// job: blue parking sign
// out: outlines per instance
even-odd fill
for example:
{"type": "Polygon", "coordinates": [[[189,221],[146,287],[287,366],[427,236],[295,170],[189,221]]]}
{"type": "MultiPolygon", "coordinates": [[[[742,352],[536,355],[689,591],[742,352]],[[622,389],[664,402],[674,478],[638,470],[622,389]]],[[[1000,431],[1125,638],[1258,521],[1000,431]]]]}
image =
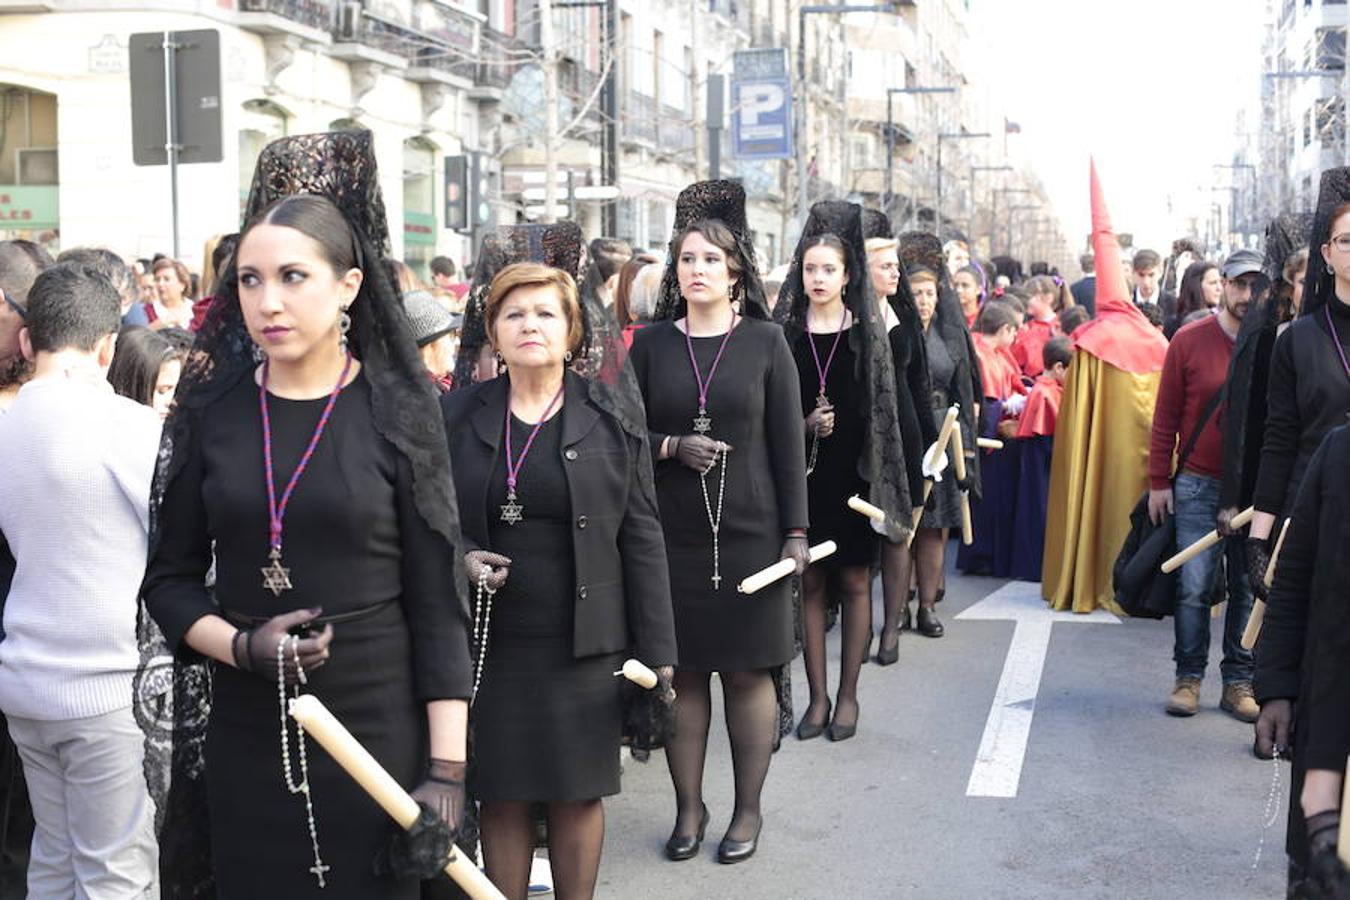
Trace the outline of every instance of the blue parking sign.
{"type": "Polygon", "coordinates": [[[782,159],[792,157],[792,95],[790,78],[785,77],[738,79],[732,82],[733,134],[733,156],[740,159],[782,159]]]}

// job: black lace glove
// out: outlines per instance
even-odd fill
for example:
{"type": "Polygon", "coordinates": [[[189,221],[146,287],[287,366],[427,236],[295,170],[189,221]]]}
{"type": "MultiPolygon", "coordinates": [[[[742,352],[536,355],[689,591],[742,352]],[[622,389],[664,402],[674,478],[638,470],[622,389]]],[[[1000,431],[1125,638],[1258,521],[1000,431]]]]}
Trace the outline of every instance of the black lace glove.
{"type": "Polygon", "coordinates": [[[431,880],[439,876],[449,862],[454,834],[449,826],[425,803],[419,803],[419,816],[409,829],[397,828],[391,833],[386,844],[377,850],[373,863],[376,876],[403,879],[431,880]]]}
{"type": "Polygon", "coordinates": [[[426,804],[454,833],[458,832],[465,805],[465,779],[466,763],[462,761],[452,761],[431,758],[426,779],[412,793],[412,797],[420,803],[426,804]]]}
{"type": "Polygon", "coordinates": [[[1223,507],[1217,511],[1215,520],[1216,530],[1221,537],[1229,537],[1237,533],[1232,527],[1231,522],[1233,518],[1238,512],[1237,507],[1223,507]]]}
{"type": "Polygon", "coordinates": [[[1264,539],[1248,537],[1245,542],[1247,558],[1248,578],[1249,584],[1255,598],[1264,601],[1268,599],[1268,589],[1265,582],[1265,575],[1270,563],[1271,554],[1269,542],[1264,539]]]}
{"type": "Polygon", "coordinates": [[[323,665],[329,657],[329,647],[334,633],[330,623],[317,634],[313,634],[310,623],[322,613],[321,608],[299,610],[276,616],[253,628],[237,632],[232,641],[232,651],[236,668],[257,674],[273,683],[284,678],[287,685],[295,685],[300,678],[296,663],[298,657],[299,668],[308,673],[323,665]],[[281,666],[278,665],[278,644],[283,642],[281,666]]]}
{"type": "Polygon", "coordinates": [[[672,438],[674,444],[673,455],[682,465],[701,473],[706,473],[711,469],[719,452],[732,449],[730,446],[702,435],[685,435],[672,438]]]}
{"type": "Polygon", "coordinates": [[[966,478],[960,479],[955,479],[958,489],[962,492],[969,493],[973,488],[974,481],[968,466],[966,478]]]}
{"type": "Polygon", "coordinates": [[[802,575],[810,563],[808,538],[804,535],[789,535],[785,540],[780,553],[780,559],[793,559],[795,566],[794,574],[802,575]]]}
{"type": "Polygon", "coordinates": [[[465,553],[465,567],[471,586],[476,587],[482,577],[486,574],[486,587],[493,591],[500,590],[505,583],[509,574],[510,559],[500,554],[482,550],[473,550],[465,553]]]}
{"type": "Polygon", "coordinates": [[[1290,699],[1276,698],[1267,700],[1261,703],[1259,716],[1254,726],[1255,736],[1253,750],[1255,756],[1262,759],[1272,759],[1277,754],[1284,758],[1290,758],[1295,732],[1294,704],[1290,699]]]}

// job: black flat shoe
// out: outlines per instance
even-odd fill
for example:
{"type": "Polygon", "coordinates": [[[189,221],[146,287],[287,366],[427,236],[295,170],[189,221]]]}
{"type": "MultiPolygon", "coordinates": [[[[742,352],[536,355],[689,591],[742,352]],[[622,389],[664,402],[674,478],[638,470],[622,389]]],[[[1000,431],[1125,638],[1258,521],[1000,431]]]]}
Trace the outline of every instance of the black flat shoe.
{"type": "Polygon", "coordinates": [[[673,833],[665,844],[665,853],[668,859],[675,861],[681,861],[690,859],[697,855],[706,832],[710,817],[706,805],[703,805],[699,827],[696,835],[686,836],[673,833]]]}
{"type": "Polygon", "coordinates": [[[945,631],[944,627],[937,617],[934,610],[930,608],[920,607],[917,614],[916,625],[917,631],[925,637],[936,638],[942,637],[945,631]]]}
{"type": "Polygon", "coordinates": [[[825,732],[826,726],[830,720],[831,706],[827,704],[824,717],[818,724],[809,722],[804,714],[796,729],[796,738],[803,741],[817,738],[825,732]]]}
{"type": "Polygon", "coordinates": [[[885,632],[883,631],[879,639],[877,652],[875,657],[875,661],[878,665],[887,666],[894,664],[898,661],[899,652],[898,649],[898,634],[897,632],[895,645],[887,649],[886,647],[885,632]]]}
{"type": "Polygon", "coordinates": [[[724,864],[735,864],[747,860],[755,854],[762,825],[762,819],[753,837],[745,841],[739,841],[724,837],[719,844],[717,855],[718,862],[724,864]]]}

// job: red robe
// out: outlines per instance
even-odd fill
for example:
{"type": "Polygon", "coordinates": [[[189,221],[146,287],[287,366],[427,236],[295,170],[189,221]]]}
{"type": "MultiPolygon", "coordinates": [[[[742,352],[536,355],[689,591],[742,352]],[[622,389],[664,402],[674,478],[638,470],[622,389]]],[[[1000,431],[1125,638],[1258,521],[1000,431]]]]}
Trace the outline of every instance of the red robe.
{"type": "Polygon", "coordinates": [[[1021,388],[1016,365],[1007,351],[994,346],[988,336],[975,332],[972,336],[981,372],[984,397],[1003,401],[1021,388]]]}
{"type": "Polygon", "coordinates": [[[1063,393],[1063,385],[1052,377],[1044,375],[1038,378],[1028,397],[1027,402],[1019,420],[1018,438],[1025,438],[1041,436],[1053,436],[1063,393]]]}
{"type": "Polygon", "coordinates": [[[1046,343],[1061,333],[1058,320],[1053,318],[1046,321],[1031,320],[1018,335],[1012,348],[1012,354],[1022,372],[1029,377],[1036,378],[1044,372],[1043,350],[1046,343]]]}

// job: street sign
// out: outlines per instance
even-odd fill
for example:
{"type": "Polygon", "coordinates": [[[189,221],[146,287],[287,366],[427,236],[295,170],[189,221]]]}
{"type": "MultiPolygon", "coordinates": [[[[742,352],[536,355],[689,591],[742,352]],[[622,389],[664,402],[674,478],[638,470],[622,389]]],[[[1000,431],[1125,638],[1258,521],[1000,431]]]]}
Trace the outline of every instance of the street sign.
{"type": "Polygon", "coordinates": [[[188,31],[139,33],[129,37],[129,79],[131,94],[133,161],[135,165],[164,165],[169,162],[166,148],[169,120],[173,122],[175,133],[173,143],[178,144],[177,164],[223,161],[220,43],[219,33],[213,29],[188,31]],[[167,109],[165,48],[166,38],[171,45],[172,109],[167,109]]]}
{"type": "Polygon", "coordinates": [[[745,79],[737,77],[732,84],[733,122],[733,155],[740,159],[782,159],[792,157],[792,95],[790,79],[783,77],[745,79]]]}

